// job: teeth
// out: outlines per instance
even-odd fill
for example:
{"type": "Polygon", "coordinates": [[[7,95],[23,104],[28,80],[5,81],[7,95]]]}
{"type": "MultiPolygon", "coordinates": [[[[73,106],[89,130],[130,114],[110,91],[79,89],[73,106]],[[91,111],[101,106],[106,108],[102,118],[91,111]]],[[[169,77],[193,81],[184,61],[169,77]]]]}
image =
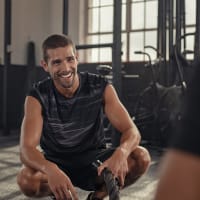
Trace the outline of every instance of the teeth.
{"type": "Polygon", "coordinates": [[[70,74],[62,75],[61,76],[61,77],[66,78],[67,78],[71,77],[72,73],[68,73],[70,74]]]}

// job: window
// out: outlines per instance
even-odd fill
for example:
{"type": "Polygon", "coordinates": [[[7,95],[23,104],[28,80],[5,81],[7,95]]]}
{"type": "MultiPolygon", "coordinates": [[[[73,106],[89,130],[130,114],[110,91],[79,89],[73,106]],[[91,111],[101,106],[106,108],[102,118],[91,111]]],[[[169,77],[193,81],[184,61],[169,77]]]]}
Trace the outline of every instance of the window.
{"type": "MultiPolygon", "coordinates": [[[[134,54],[135,51],[144,51],[144,46],[149,45],[150,45],[156,48],[157,46],[157,25],[158,5],[158,1],[156,0],[132,0],[131,3],[131,27],[130,32],[128,37],[130,38],[129,41],[130,42],[129,47],[129,55],[128,60],[131,61],[141,61],[145,59],[146,58],[142,55],[134,54]]],[[[156,52],[150,52],[151,56],[154,57],[156,56],[156,52]]]]}
{"type": "MultiPolygon", "coordinates": [[[[140,56],[134,55],[134,51],[139,50],[143,50],[144,46],[149,42],[156,47],[156,38],[157,16],[157,0],[122,0],[122,53],[122,61],[130,61],[143,60],[144,58],[140,56]],[[150,35],[151,39],[148,38],[150,35]]],[[[87,9],[87,16],[88,22],[87,35],[86,40],[87,44],[94,44],[113,43],[113,10],[114,0],[88,0],[87,9]]],[[[87,62],[107,62],[112,60],[112,48],[101,48],[99,49],[93,49],[87,50],[87,62]]]]}
{"type": "MultiPolygon", "coordinates": [[[[88,8],[87,6],[88,14],[88,22],[87,35],[86,40],[87,44],[97,44],[112,43],[113,37],[113,0],[88,0],[88,8]]],[[[112,49],[109,47],[105,48],[96,48],[88,50],[87,49],[86,59],[87,57],[87,62],[102,62],[111,61],[112,55],[112,49]]]]}
{"type": "MultiPolygon", "coordinates": [[[[158,4],[158,0],[122,0],[122,43],[122,61],[130,62],[135,61],[143,61],[146,59],[144,55],[140,55],[133,53],[136,51],[144,51],[144,46],[150,45],[156,48],[157,44],[158,4]]],[[[86,44],[96,44],[113,43],[113,12],[114,0],[87,0],[87,13],[86,44]]],[[[90,49],[85,51],[86,62],[112,62],[112,48],[98,48],[96,49],[90,49]]],[[[195,0],[185,0],[186,8],[186,33],[194,29],[196,19],[195,18],[196,14],[195,9],[196,7],[195,0]]],[[[193,38],[191,36],[187,41],[188,46],[193,46],[194,42],[193,38]]],[[[151,50],[150,54],[152,58],[156,58],[156,52],[152,51],[151,50]]]]}
{"type": "MultiPolygon", "coordinates": [[[[196,16],[196,0],[185,0],[185,13],[186,29],[186,33],[193,33],[195,32],[196,16]]],[[[186,39],[186,49],[189,50],[194,51],[194,45],[195,37],[193,36],[187,36],[186,39]]],[[[188,59],[192,59],[194,58],[194,54],[187,54],[186,57],[188,59]]]]}

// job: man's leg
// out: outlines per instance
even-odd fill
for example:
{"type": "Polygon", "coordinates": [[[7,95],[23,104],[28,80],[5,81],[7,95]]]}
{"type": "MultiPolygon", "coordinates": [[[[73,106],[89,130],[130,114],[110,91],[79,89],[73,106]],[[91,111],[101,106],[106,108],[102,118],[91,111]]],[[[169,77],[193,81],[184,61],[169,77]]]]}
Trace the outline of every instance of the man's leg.
{"type": "MultiPolygon", "coordinates": [[[[125,178],[125,183],[124,187],[126,187],[132,184],[142,176],[147,170],[149,166],[151,159],[148,151],[143,147],[140,146],[134,150],[130,155],[128,158],[128,164],[129,170],[125,178]]],[[[92,197],[91,200],[96,198],[101,200],[102,199],[108,195],[107,192],[106,188],[104,183],[102,183],[102,179],[99,179],[99,186],[95,192],[94,191],[93,198],[92,197]]],[[[90,200],[89,197],[88,200],[90,200]]]]}
{"type": "Polygon", "coordinates": [[[95,192],[91,192],[88,196],[86,200],[101,200],[108,195],[105,183],[102,177],[98,177],[96,181],[96,188],[95,192]]]}
{"type": "Polygon", "coordinates": [[[33,197],[43,197],[52,194],[47,182],[47,179],[46,175],[38,171],[36,171],[28,167],[25,166],[24,165],[18,174],[17,178],[17,182],[21,190],[26,196],[33,197]]]}
{"type": "Polygon", "coordinates": [[[129,170],[127,175],[126,176],[125,181],[125,185],[124,187],[128,186],[132,184],[146,172],[150,164],[151,160],[149,152],[143,147],[140,146],[134,150],[130,155],[128,158],[128,162],[129,170]]]}

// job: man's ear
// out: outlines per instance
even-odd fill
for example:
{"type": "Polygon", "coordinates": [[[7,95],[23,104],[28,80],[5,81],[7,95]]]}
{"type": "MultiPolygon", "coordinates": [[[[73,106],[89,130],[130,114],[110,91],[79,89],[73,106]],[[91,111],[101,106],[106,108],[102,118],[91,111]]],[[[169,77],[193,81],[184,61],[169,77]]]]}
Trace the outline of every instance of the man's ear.
{"type": "Polygon", "coordinates": [[[45,62],[47,61],[41,60],[41,65],[46,72],[48,72],[48,64],[45,62]]]}
{"type": "Polygon", "coordinates": [[[78,64],[79,61],[78,52],[77,54],[76,52],[75,57],[78,64]]]}

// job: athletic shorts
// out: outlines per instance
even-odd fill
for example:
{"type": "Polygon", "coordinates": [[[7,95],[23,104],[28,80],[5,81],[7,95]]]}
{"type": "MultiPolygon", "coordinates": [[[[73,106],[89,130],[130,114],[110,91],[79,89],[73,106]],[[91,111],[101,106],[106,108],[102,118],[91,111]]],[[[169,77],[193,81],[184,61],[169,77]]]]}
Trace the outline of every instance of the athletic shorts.
{"type": "Polygon", "coordinates": [[[97,170],[92,163],[96,161],[97,160],[101,160],[99,161],[103,162],[109,158],[113,153],[115,149],[116,148],[111,148],[105,149],[107,148],[100,148],[102,149],[89,150],[91,151],[84,152],[77,154],[71,154],[63,156],[51,156],[44,154],[44,155],[48,161],[49,160],[57,164],[60,169],[65,172],[70,179],[73,185],[87,191],[93,191],[97,189],[96,178],[97,180],[97,170]]]}

